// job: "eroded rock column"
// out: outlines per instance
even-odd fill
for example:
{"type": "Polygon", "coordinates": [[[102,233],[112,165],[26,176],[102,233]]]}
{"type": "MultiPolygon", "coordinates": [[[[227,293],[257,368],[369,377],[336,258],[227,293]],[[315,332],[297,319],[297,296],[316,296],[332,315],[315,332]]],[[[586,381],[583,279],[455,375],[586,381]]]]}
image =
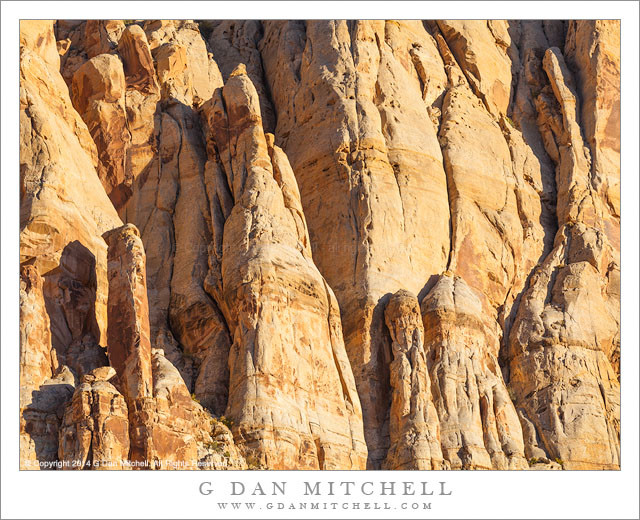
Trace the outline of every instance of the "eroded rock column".
{"type": "Polygon", "coordinates": [[[443,460],[440,444],[440,429],[439,420],[432,400],[431,387],[424,350],[424,332],[419,304],[416,297],[404,289],[392,296],[385,310],[385,321],[391,335],[394,360],[390,366],[392,401],[390,413],[390,446],[384,466],[385,469],[413,470],[434,469],[444,469],[448,466],[443,460]]]}
{"type": "Polygon", "coordinates": [[[131,460],[150,460],[152,453],[152,444],[149,428],[153,411],[153,385],[151,363],[151,352],[144,248],[137,228],[130,223],[105,233],[103,236],[108,245],[108,268],[109,288],[108,311],[108,345],[107,349],[110,365],[116,369],[129,410],[131,453],[131,460]]]}
{"type": "Polygon", "coordinates": [[[497,358],[499,348],[498,331],[486,323],[492,323],[483,317],[481,300],[462,278],[444,275],[437,282],[422,302],[421,307],[425,332],[425,348],[432,386],[433,399],[440,421],[442,452],[453,469],[522,469],[528,467],[525,459],[521,425],[502,377],[497,358]]]}
{"type": "Polygon", "coordinates": [[[263,131],[257,92],[241,65],[230,76],[222,91],[203,107],[202,116],[206,120],[209,158],[205,173],[211,208],[214,235],[210,253],[206,288],[223,312],[233,340],[229,357],[229,402],[226,414],[235,421],[234,436],[246,456],[253,456],[259,465],[273,469],[363,469],[366,458],[360,404],[344,347],[337,302],[333,293],[314,265],[294,175],[286,156],[263,131]]]}

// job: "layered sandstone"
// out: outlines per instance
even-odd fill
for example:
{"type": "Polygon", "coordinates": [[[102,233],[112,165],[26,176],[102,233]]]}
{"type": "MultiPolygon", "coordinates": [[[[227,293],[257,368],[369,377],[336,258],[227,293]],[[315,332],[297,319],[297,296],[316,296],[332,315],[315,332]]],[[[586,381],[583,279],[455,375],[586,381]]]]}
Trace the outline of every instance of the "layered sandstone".
{"type": "Polygon", "coordinates": [[[149,317],[146,282],[146,265],[143,246],[137,229],[131,223],[105,233],[104,238],[108,246],[109,305],[108,348],[109,364],[115,368],[121,383],[122,391],[130,411],[131,459],[138,461],[151,458],[153,448],[149,432],[153,402],[149,317]]]}
{"type": "MultiPolygon", "coordinates": [[[[146,260],[140,234],[135,226],[128,224],[105,233],[104,237],[108,245],[109,303],[108,353],[110,363],[118,377],[119,386],[126,402],[129,429],[126,436],[131,445],[127,451],[131,461],[147,463],[155,469],[199,469],[197,462],[208,454],[205,444],[215,432],[213,420],[191,396],[177,369],[166,359],[163,350],[151,348],[146,279],[146,260]]],[[[230,467],[241,469],[244,461],[230,439],[226,439],[229,453],[233,452],[230,467]]],[[[82,395],[84,389],[80,388],[75,393],[82,395]]]]}
{"type": "Polygon", "coordinates": [[[491,321],[483,317],[481,300],[462,278],[445,275],[440,278],[421,303],[425,332],[425,349],[432,386],[433,401],[440,419],[442,452],[453,469],[523,469],[528,466],[525,460],[521,425],[503,379],[498,360],[499,340],[495,326],[491,327],[491,321]]]}
{"type": "Polygon", "coordinates": [[[510,338],[511,384],[518,397],[516,401],[523,421],[532,425],[536,434],[531,436],[529,451],[542,450],[549,458],[562,460],[568,469],[616,468],[619,464],[620,407],[619,366],[619,308],[620,282],[619,251],[611,242],[607,229],[617,213],[609,201],[607,190],[597,190],[604,180],[597,175],[590,148],[582,140],[576,83],[559,49],[552,47],[544,53],[543,64],[549,83],[536,99],[539,124],[547,136],[545,143],[555,156],[558,191],[558,230],[552,251],[534,272],[517,314],[510,338]]]}
{"type": "Polygon", "coordinates": [[[417,470],[424,469],[448,469],[448,465],[443,461],[439,420],[433,402],[431,388],[424,347],[424,333],[418,300],[407,291],[401,290],[394,294],[385,308],[385,321],[391,335],[394,359],[390,366],[392,401],[390,412],[390,446],[384,466],[387,469],[417,470]]]}
{"type": "Polygon", "coordinates": [[[22,21],[21,26],[20,95],[20,159],[21,163],[20,260],[35,266],[44,278],[43,290],[50,322],[52,346],[56,351],[61,364],[68,364],[79,376],[105,363],[102,345],[106,345],[106,309],[107,303],[106,246],[100,235],[105,231],[122,223],[101,185],[96,170],[98,159],[96,148],[86,125],[72,106],[68,89],[59,72],[59,59],[56,52],[52,21],[22,21]]]}
{"type": "Polygon", "coordinates": [[[620,79],[619,21],[345,20],[285,21],[93,20],[21,22],[21,125],[21,463],[80,461],[92,467],[110,467],[131,458],[151,468],[392,469],[618,469],[620,438],[620,79]]]}
{"type": "Polygon", "coordinates": [[[234,433],[244,452],[253,454],[261,465],[274,469],[363,469],[366,458],[359,400],[346,356],[335,296],[312,261],[308,234],[295,178],[285,154],[273,144],[273,136],[264,134],[257,91],[241,65],[231,75],[224,87],[203,110],[208,132],[209,162],[204,173],[212,208],[214,231],[206,287],[224,314],[233,342],[229,356],[229,399],[226,414],[235,421],[234,433]]]}
{"type": "Polygon", "coordinates": [[[127,405],[122,395],[109,381],[117,374],[113,367],[101,367],[84,376],[82,383],[77,387],[64,415],[59,435],[59,458],[63,465],[63,469],[96,469],[119,470],[129,468],[126,464],[129,454],[129,429],[127,405]]]}

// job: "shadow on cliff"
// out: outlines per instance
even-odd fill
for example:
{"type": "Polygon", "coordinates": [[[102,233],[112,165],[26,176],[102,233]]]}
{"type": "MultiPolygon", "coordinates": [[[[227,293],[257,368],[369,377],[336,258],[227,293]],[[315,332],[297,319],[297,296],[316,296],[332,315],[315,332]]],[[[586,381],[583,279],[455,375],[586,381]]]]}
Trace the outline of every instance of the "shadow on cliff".
{"type": "Polygon", "coordinates": [[[99,366],[106,364],[104,354],[99,346],[100,330],[96,315],[97,280],[96,259],[92,252],[79,241],[76,240],[67,244],[62,253],[59,266],[46,274],[43,289],[46,311],[49,316],[52,346],[60,365],[66,364],[79,375],[99,366]]]}
{"type": "Polygon", "coordinates": [[[58,384],[46,384],[31,392],[31,404],[22,411],[22,418],[25,423],[24,430],[30,437],[33,442],[37,461],[41,463],[58,461],[58,445],[59,439],[58,434],[59,428],[64,412],[64,408],[73,395],[74,387],[70,384],[60,383],[58,384]]]}
{"type": "MultiPolygon", "coordinates": [[[[372,354],[372,359],[377,359],[377,364],[381,369],[378,375],[376,398],[374,412],[377,417],[376,423],[380,425],[379,433],[381,441],[376,450],[369,452],[367,464],[367,469],[381,469],[382,463],[386,457],[390,445],[389,428],[391,401],[392,395],[390,383],[390,372],[389,368],[393,357],[391,345],[391,337],[385,322],[384,311],[393,293],[387,293],[379,299],[372,312],[371,322],[369,328],[369,333],[372,340],[371,344],[376,346],[376,350],[372,354]],[[375,337],[379,340],[374,342],[375,337]]],[[[365,440],[368,435],[365,427],[365,440]]],[[[370,421],[365,420],[365,424],[370,421]]]]}
{"type": "MultiPolygon", "coordinates": [[[[519,70],[512,59],[512,77],[515,78],[512,84],[512,92],[509,110],[514,120],[518,121],[518,127],[525,142],[538,162],[540,169],[540,175],[542,186],[542,191],[540,195],[541,209],[539,221],[544,233],[543,240],[543,250],[535,265],[528,274],[522,290],[516,296],[508,314],[504,315],[503,335],[499,356],[499,361],[506,384],[509,382],[509,360],[508,346],[511,329],[516,317],[522,297],[529,288],[530,280],[534,272],[552,250],[558,227],[556,207],[557,203],[556,165],[546,151],[543,142],[537,123],[529,121],[527,115],[520,111],[514,112],[516,101],[521,82],[526,82],[523,68],[534,64],[540,69],[535,76],[541,81],[548,85],[546,73],[542,69],[542,53],[547,49],[527,49],[528,54],[521,53],[519,47],[514,43],[518,37],[518,30],[509,24],[508,31],[511,38],[511,42],[507,52],[509,56],[518,56],[519,70]]],[[[526,88],[529,100],[533,104],[532,99],[536,94],[533,87],[540,88],[545,85],[535,85],[527,84],[521,87],[526,88]]],[[[543,23],[540,21],[529,21],[526,23],[543,23]]],[[[537,115],[535,108],[533,116],[537,115]]]]}

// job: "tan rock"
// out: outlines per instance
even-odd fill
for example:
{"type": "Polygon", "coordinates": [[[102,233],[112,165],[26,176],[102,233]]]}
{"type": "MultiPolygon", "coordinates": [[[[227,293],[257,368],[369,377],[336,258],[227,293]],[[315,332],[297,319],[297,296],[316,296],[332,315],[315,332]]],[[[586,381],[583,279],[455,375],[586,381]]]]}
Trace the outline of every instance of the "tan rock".
{"type": "Polygon", "coordinates": [[[108,246],[109,305],[108,352],[110,365],[116,370],[129,411],[131,454],[131,460],[138,461],[151,460],[152,452],[149,429],[152,418],[150,415],[153,408],[153,385],[151,363],[151,351],[144,248],[137,229],[131,223],[107,232],[103,236],[108,246]]]}
{"type": "Polygon", "coordinates": [[[576,71],[576,87],[581,99],[581,125],[592,156],[591,171],[591,180],[593,187],[604,201],[603,215],[605,232],[612,245],[619,250],[620,207],[620,20],[581,20],[570,22],[566,39],[565,52],[566,58],[576,71]]]}
{"type": "Polygon", "coordinates": [[[619,467],[620,392],[617,374],[619,367],[619,260],[617,249],[609,243],[605,222],[611,215],[594,189],[590,150],[583,144],[574,79],[559,49],[550,47],[545,53],[542,65],[550,83],[537,97],[538,121],[547,148],[557,164],[556,175],[558,190],[558,229],[553,250],[533,273],[529,286],[523,297],[509,338],[510,386],[518,396],[516,402],[522,420],[530,431],[525,438],[528,452],[543,451],[548,458],[562,460],[566,469],[614,469],[619,467]]]}
{"type": "Polygon", "coordinates": [[[20,293],[20,469],[38,469],[38,456],[43,457],[43,453],[49,451],[44,460],[51,459],[50,447],[45,446],[51,444],[51,437],[59,420],[53,413],[49,420],[51,426],[47,426],[47,411],[37,412],[32,405],[38,400],[40,386],[51,378],[58,367],[56,352],[52,350],[48,316],[43,295],[43,281],[35,267],[28,265],[21,267],[20,293]]]}
{"type": "Polygon", "coordinates": [[[21,25],[21,467],[50,467],[59,461],[134,458],[153,469],[332,468],[388,468],[615,469],[619,467],[620,292],[619,25],[616,21],[256,21],[135,20],[22,21],[21,25]],[[125,232],[111,259],[114,288],[109,292],[104,232],[122,227],[121,218],[141,230],[125,232]],[[104,354],[109,329],[120,343],[108,342],[113,368],[104,354]],[[107,408],[110,398],[126,407],[107,408]]]}
{"type": "Polygon", "coordinates": [[[216,234],[223,230],[223,237],[216,236],[210,258],[209,290],[224,314],[233,339],[229,361],[230,376],[227,414],[234,422],[234,437],[247,457],[250,453],[261,466],[273,469],[363,469],[366,457],[359,401],[344,349],[337,304],[332,292],[314,265],[307,248],[308,236],[299,213],[293,174],[284,153],[271,145],[263,132],[258,96],[244,67],[240,66],[230,76],[222,91],[224,100],[216,98],[202,108],[208,127],[209,151],[218,150],[207,169],[216,176],[209,180],[216,234]]]}
{"type": "MultiPolygon", "coordinates": [[[[131,223],[104,234],[109,247],[109,319],[109,359],[117,374],[129,412],[129,439],[131,446],[130,459],[146,464],[153,469],[199,469],[198,461],[207,457],[213,429],[212,418],[192,398],[178,370],[165,358],[162,350],[150,348],[144,248],[137,229],[131,223]]],[[[242,468],[244,461],[231,441],[223,443],[224,452],[234,453],[226,464],[218,459],[218,469],[242,468]]],[[[90,378],[110,377],[108,371],[93,371],[90,378]]]]}
{"type": "Polygon", "coordinates": [[[261,55],[258,46],[262,38],[262,22],[258,20],[223,20],[219,21],[210,21],[207,28],[211,31],[208,42],[213,54],[214,59],[220,69],[225,82],[239,64],[244,64],[248,75],[256,89],[259,97],[261,114],[265,132],[274,133],[276,120],[273,107],[270,101],[265,81],[261,55]]]}
{"type": "Polygon", "coordinates": [[[116,55],[102,54],[89,60],[74,73],[71,90],[72,100],[87,125],[98,150],[99,159],[98,174],[115,208],[121,208],[131,194],[131,178],[126,170],[126,155],[131,137],[127,125],[127,119],[125,107],[125,79],[122,63],[116,55]]]}
{"type": "Polygon", "coordinates": [[[20,468],[28,470],[49,469],[57,469],[58,457],[58,442],[59,430],[66,406],[74,393],[74,376],[67,367],[62,367],[55,378],[48,379],[36,389],[25,390],[21,388],[20,403],[20,468]]]}
{"type": "MultiPolygon", "coordinates": [[[[186,21],[150,21],[143,24],[157,65],[160,93],[139,91],[132,85],[126,96],[128,126],[132,133],[132,144],[127,155],[127,172],[133,177],[132,196],[122,211],[124,218],[140,227],[147,255],[148,294],[150,303],[151,340],[154,347],[161,348],[179,369],[189,388],[194,391],[203,404],[218,414],[225,413],[227,394],[226,360],[230,343],[226,327],[216,306],[202,288],[207,271],[207,251],[211,234],[211,220],[202,173],[206,159],[202,134],[196,113],[192,107],[211,97],[214,88],[222,86],[221,76],[194,24],[186,21]]],[[[146,40],[140,38],[137,44],[143,47],[146,40]]],[[[124,53],[122,57],[126,62],[128,54],[124,53]]]]}
{"type": "Polygon", "coordinates": [[[54,20],[20,20],[20,46],[29,49],[40,57],[51,70],[59,70],[60,66],[60,61],[55,36],[53,30],[54,20]]]}
{"type": "Polygon", "coordinates": [[[442,457],[439,421],[431,396],[431,388],[424,348],[424,332],[418,299],[407,291],[401,290],[394,294],[385,308],[385,320],[391,335],[394,359],[390,366],[392,401],[390,413],[390,448],[383,468],[404,470],[447,469],[442,457]]]}
{"type": "Polygon", "coordinates": [[[127,407],[124,398],[112,384],[98,378],[98,374],[84,377],[95,380],[91,382],[87,380],[77,387],[69,404],[67,405],[59,433],[59,459],[63,464],[62,469],[93,469],[116,470],[129,469],[127,463],[129,452],[129,428],[127,407]]]}
{"type": "Polygon", "coordinates": [[[438,20],[438,25],[472,89],[483,101],[492,115],[506,114],[510,101],[511,83],[512,79],[511,68],[511,61],[507,54],[506,49],[511,43],[507,26],[508,22],[503,20],[438,20]]]}
{"type": "Polygon", "coordinates": [[[40,58],[56,46],[52,26],[24,21],[22,27],[20,103],[21,211],[20,219],[21,263],[31,262],[45,279],[43,290],[51,325],[52,344],[59,356],[61,364],[67,363],[77,372],[87,371],[103,364],[104,358],[98,344],[106,344],[106,247],[99,234],[121,223],[96,174],[97,152],[86,126],[71,104],[67,87],[58,70],[40,58]],[[90,360],[86,363],[79,361],[75,353],[66,355],[72,341],[84,342],[90,360]],[[44,42],[50,47],[30,47],[30,42],[44,42]],[[74,305],[78,299],[84,303],[74,305]]]}
{"type": "Polygon", "coordinates": [[[422,302],[421,307],[425,333],[425,350],[429,371],[434,404],[439,417],[442,452],[452,469],[524,469],[528,467],[525,459],[521,425],[503,379],[498,362],[499,339],[496,330],[484,322],[492,323],[483,313],[481,300],[462,278],[444,275],[438,280],[422,302]]]}
{"type": "Polygon", "coordinates": [[[211,417],[191,396],[178,371],[165,357],[161,350],[153,349],[153,388],[155,407],[154,420],[150,430],[154,453],[150,461],[156,461],[156,469],[247,469],[245,459],[235,445],[230,431],[223,423],[211,417]]]}
{"type": "MultiPolygon", "coordinates": [[[[620,389],[616,374],[606,354],[619,332],[613,305],[607,304],[607,283],[589,261],[583,259],[590,250],[581,239],[586,230],[583,225],[563,226],[558,233],[556,247],[531,278],[529,289],[524,294],[510,337],[510,386],[517,397],[515,403],[523,418],[534,426],[536,434],[530,436],[529,445],[542,449],[546,458],[563,460],[565,469],[615,469],[619,463],[620,389]]],[[[594,234],[593,239],[602,241],[603,236],[594,234]]]]}
{"type": "Polygon", "coordinates": [[[418,295],[432,275],[445,270],[449,252],[449,216],[446,177],[437,136],[437,120],[432,105],[437,108],[443,74],[434,41],[421,22],[347,21],[264,22],[264,37],[260,46],[264,68],[277,115],[276,142],[287,154],[296,173],[315,263],[336,293],[342,312],[345,343],[362,403],[370,468],[380,467],[388,449],[389,380],[390,346],[384,323],[382,297],[403,288],[418,295]],[[434,84],[427,88],[423,80],[434,75],[434,84]],[[412,56],[418,46],[426,57],[412,56]],[[426,89],[429,105],[422,99],[426,89]],[[327,207],[342,209],[328,212],[327,207]]]}
{"type": "Polygon", "coordinates": [[[52,351],[49,316],[46,311],[45,302],[43,294],[43,281],[35,267],[30,265],[21,266],[20,281],[20,380],[21,394],[37,388],[46,380],[52,377],[58,366],[56,352],[52,351]]]}
{"type": "Polygon", "coordinates": [[[134,24],[126,27],[118,43],[118,52],[124,64],[124,70],[128,88],[133,88],[141,92],[150,93],[158,90],[153,61],[144,30],[139,26],[134,24]]]}
{"type": "Polygon", "coordinates": [[[121,20],[87,20],[84,26],[84,31],[83,46],[89,60],[99,55],[107,53],[112,53],[117,47],[119,41],[125,29],[125,23],[121,20]]]}

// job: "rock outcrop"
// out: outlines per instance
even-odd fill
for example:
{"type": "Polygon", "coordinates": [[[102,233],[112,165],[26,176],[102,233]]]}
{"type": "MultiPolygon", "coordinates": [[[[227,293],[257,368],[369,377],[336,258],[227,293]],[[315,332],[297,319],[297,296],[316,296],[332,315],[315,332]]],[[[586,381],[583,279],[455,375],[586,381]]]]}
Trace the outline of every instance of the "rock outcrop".
{"type": "Polygon", "coordinates": [[[418,299],[407,291],[402,290],[394,294],[385,308],[385,320],[391,336],[394,359],[390,366],[392,401],[390,412],[390,448],[384,465],[385,469],[417,470],[432,469],[448,469],[448,465],[443,461],[439,420],[433,403],[431,387],[424,348],[424,332],[418,299]]]}
{"type": "Polygon", "coordinates": [[[98,151],[98,174],[115,208],[119,209],[130,196],[131,178],[125,178],[127,173],[125,161],[131,137],[128,129],[125,105],[125,78],[122,63],[116,56],[109,54],[101,54],[85,62],[74,74],[71,89],[72,100],[76,109],[87,125],[98,151]]]}
{"type": "Polygon", "coordinates": [[[433,400],[440,422],[442,452],[452,469],[527,469],[519,419],[504,382],[498,361],[499,340],[496,329],[489,326],[483,317],[481,300],[462,278],[445,275],[440,278],[421,303],[425,332],[425,350],[431,379],[433,400]]]}
{"type": "Polygon", "coordinates": [[[117,470],[128,469],[127,463],[129,455],[129,429],[127,405],[123,397],[109,381],[117,372],[111,367],[101,367],[84,376],[81,384],[77,387],[69,404],[66,409],[59,434],[59,459],[63,464],[62,469],[96,469],[117,470]]]}
{"type": "Polygon", "coordinates": [[[214,231],[206,287],[224,314],[233,342],[229,356],[229,399],[226,414],[235,421],[234,433],[244,452],[254,454],[260,464],[270,469],[364,469],[366,456],[359,399],[346,355],[335,296],[312,261],[308,235],[294,174],[284,153],[273,144],[273,135],[264,135],[257,92],[241,65],[230,76],[222,91],[202,108],[208,131],[209,162],[204,173],[212,208],[214,231]]]}
{"type": "Polygon", "coordinates": [[[517,396],[516,402],[523,420],[531,424],[537,435],[531,437],[529,450],[542,450],[548,458],[562,460],[567,469],[612,469],[619,466],[620,411],[619,362],[619,304],[620,286],[619,249],[612,245],[607,230],[617,218],[616,210],[609,203],[607,190],[601,190],[603,176],[594,175],[598,166],[593,166],[591,152],[582,139],[576,84],[560,50],[554,46],[544,53],[543,66],[550,83],[536,99],[540,126],[547,136],[545,143],[555,158],[558,190],[558,230],[552,251],[534,272],[519,308],[509,340],[511,385],[517,396]]]}
{"type": "Polygon", "coordinates": [[[20,35],[20,386],[21,467],[192,469],[618,469],[620,462],[620,29],[618,21],[395,20],[205,20],[22,21],[20,35]]]}
{"type": "Polygon", "coordinates": [[[97,175],[98,153],[86,125],[72,106],[67,86],[60,75],[52,21],[22,21],[21,26],[20,93],[20,159],[21,163],[20,264],[31,263],[44,278],[43,291],[50,322],[52,348],[56,350],[59,363],[69,365],[78,377],[106,362],[102,346],[106,345],[107,284],[106,273],[106,246],[101,237],[102,232],[122,224],[97,175]]]}
{"type": "Polygon", "coordinates": [[[129,224],[108,232],[103,236],[108,246],[109,309],[108,346],[109,363],[116,370],[129,411],[130,417],[131,457],[136,461],[150,460],[153,452],[150,436],[153,402],[153,385],[151,363],[151,351],[146,278],[146,263],[141,239],[135,226],[129,224]]]}
{"type": "MultiPolygon", "coordinates": [[[[202,457],[203,446],[212,429],[212,418],[192,398],[177,369],[166,359],[161,349],[151,349],[146,279],[146,264],[144,250],[139,232],[134,225],[128,224],[105,233],[104,237],[108,245],[109,304],[108,353],[111,366],[115,369],[128,411],[128,439],[131,445],[128,451],[131,461],[139,463],[148,463],[153,469],[198,469],[198,462],[202,457]]],[[[231,442],[230,448],[235,454],[231,467],[241,466],[244,462],[231,442]]]]}

